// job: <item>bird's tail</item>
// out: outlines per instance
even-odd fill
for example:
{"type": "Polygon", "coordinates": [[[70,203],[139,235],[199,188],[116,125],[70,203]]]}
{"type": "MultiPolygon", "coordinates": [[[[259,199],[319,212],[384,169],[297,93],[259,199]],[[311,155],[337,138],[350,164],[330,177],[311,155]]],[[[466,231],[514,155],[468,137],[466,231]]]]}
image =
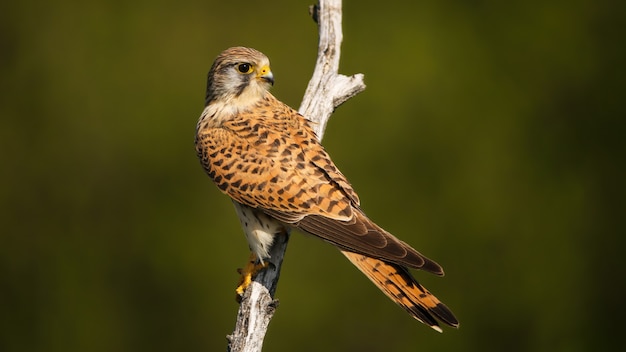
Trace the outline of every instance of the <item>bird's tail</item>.
{"type": "Polygon", "coordinates": [[[442,322],[453,327],[458,327],[459,323],[451,311],[424,287],[418,283],[405,267],[395,264],[382,261],[377,259],[346,251],[340,251],[382,291],[392,300],[403,308],[416,319],[421,322],[442,333],[442,331],[435,317],[442,322]]]}

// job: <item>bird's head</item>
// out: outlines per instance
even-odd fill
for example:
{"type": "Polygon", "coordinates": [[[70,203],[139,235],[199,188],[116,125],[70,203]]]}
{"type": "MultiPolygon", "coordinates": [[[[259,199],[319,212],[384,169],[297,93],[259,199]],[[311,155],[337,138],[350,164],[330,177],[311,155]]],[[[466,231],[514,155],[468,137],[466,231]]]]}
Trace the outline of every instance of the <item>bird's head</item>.
{"type": "Polygon", "coordinates": [[[233,47],[223,51],[216,59],[212,66],[208,76],[206,100],[207,105],[213,102],[231,103],[235,103],[240,106],[245,106],[258,101],[263,98],[273,84],[274,80],[273,75],[270,69],[269,59],[262,53],[254,49],[245,47],[233,47]]]}

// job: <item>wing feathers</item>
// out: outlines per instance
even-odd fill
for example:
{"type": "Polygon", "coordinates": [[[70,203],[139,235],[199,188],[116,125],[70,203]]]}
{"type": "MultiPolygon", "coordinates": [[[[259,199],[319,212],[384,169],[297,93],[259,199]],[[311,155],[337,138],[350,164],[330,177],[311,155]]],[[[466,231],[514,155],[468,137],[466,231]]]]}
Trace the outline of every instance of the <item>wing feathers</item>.
{"type": "Polygon", "coordinates": [[[350,221],[342,221],[314,215],[306,216],[293,225],[306,232],[315,235],[343,249],[401,265],[430,272],[440,276],[444,274],[443,269],[435,262],[422,255],[407,244],[390,234],[373,223],[359,209],[353,209],[354,218],[350,221]]]}

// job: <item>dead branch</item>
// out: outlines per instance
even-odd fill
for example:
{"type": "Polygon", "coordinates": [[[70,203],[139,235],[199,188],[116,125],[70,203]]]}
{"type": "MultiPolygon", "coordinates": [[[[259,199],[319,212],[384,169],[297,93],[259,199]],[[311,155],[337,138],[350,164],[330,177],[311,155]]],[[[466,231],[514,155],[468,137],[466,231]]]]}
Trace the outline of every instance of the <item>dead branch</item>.
{"type": "MultiPolygon", "coordinates": [[[[319,43],[317,60],[313,75],[307,87],[299,112],[313,122],[318,138],[321,140],[328,121],[333,111],[341,104],[365,89],[362,73],[347,77],[338,73],[340,54],[340,47],[342,40],[342,0],[320,0],[318,4],[311,7],[310,11],[313,18],[318,24],[319,30],[319,43]]],[[[235,352],[257,352],[261,351],[264,338],[269,324],[277,306],[277,301],[273,298],[275,293],[289,237],[288,232],[283,236],[277,236],[270,252],[271,257],[267,268],[259,272],[243,295],[237,318],[235,330],[227,338],[229,342],[227,350],[235,352]]]]}

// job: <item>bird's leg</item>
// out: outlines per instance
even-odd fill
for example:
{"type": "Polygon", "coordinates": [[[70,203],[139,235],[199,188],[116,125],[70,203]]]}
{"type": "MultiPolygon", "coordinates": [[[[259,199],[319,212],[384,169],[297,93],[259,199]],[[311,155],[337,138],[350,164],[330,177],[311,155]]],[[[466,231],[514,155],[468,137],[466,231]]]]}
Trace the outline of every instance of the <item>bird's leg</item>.
{"type": "Polygon", "coordinates": [[[238,302],[240,302],[247,287],[251,284],[253,276],[254,276],[268,265],[268,262],[260,261],[257,257],[254,252],[252,252],[248,261],[247,265],[242,269],[238,269],[238,271],[241,275],[238,285],[236,289],[236,298],[238,302]]]}

